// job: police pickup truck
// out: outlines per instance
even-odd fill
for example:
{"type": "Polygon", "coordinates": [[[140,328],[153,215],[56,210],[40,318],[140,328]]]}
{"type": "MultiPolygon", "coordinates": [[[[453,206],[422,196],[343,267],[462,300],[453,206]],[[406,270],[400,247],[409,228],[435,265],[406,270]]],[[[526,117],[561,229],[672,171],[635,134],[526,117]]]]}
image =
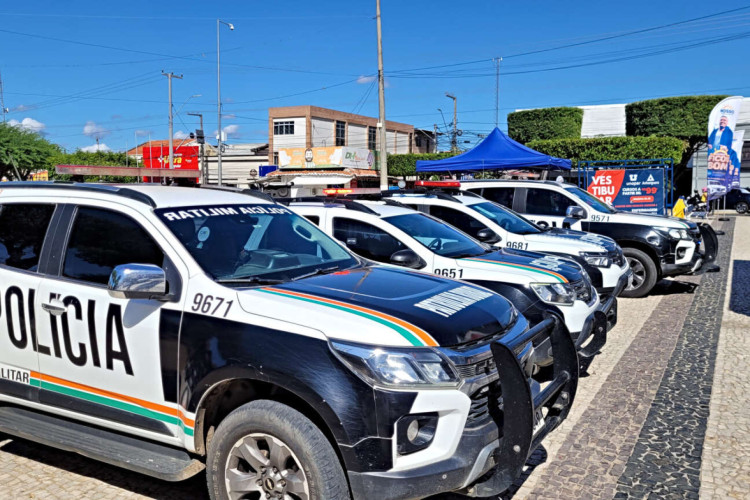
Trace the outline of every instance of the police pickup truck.
{"type": "Polygon", "coordinates": [[[663,277],[702,273],[709,269],[718,269],[713,263],[717,254],[719,240],[710,225],[695,223],[672,217],[619,211],[574,184],[546,181],[485,180],[461,181],[461,190],[478,194],[491,201],[498,203],[526,216],[540,226],[552,229],[553,233],[568,229],[585,231],[611,237],[621,246],[633,273],[621,296],[628,297],[641,297],[647,295],[659,279],[663,277]]]}
{"type": "Polygon", "coordinates": [[[567,415],[577,390],[578,364],[574,344],[554,315],[532,326],[505,298],[477,286],[416,272],[374,266],[351,253],[304,218],[261,194],[142,185],[130,187],[68,183],[4,183],[0,188],[0,432],[43,443],[166,480],[182,480],[205,470],[211,499],[243,498],[308,500],[379,499],[417,498],[451,490],[476,497],[503,492],[520,473],[528,456],[567,415]],[[542,340],[552,345],[553,378],[542,386],[534,378],[534,345],[542,340]]]}
{"type": "MultiPolygon", "coordinates": [[[[606,341],[606,333],[616,322],[616,300],[613,296],[601,302],[584,270],[574,261],[550,255],[511,249],[497,249],[481,243],[455,228],[433,217],[419,212],[388,198],[381,201],[322,198],[304,198],[290,204],[297,212],[318,224],[324,231],[333,236],[359,255],[376,262],[421,270],[439,275],[468,281],[496,291],[507,298],[532,322],[540,321],[551,311],[562,316],[583,357],[591,357],[599,351],[606,341]]],[[[544,357],[545,346],[538,346],[539,365],[547,365],[552,360],[544,357]]]]}
{"type": "Polygon", "coordinates": [[[461,185],[457,182],[420,181],[427,189],[421,186],[414,190],[397,190],[383,191],[381,196],[390,197],[422,212],[432,215],[472,236],[496,247],[518,249],[560,255],[574,260],[584,267],[601,297],[618,296],[627,284],[631,271],[619,245],[609,237],[580,231],[557,229],[543,229],[506,207],[489,201],[474,193],[451,190],[461,185]]]}

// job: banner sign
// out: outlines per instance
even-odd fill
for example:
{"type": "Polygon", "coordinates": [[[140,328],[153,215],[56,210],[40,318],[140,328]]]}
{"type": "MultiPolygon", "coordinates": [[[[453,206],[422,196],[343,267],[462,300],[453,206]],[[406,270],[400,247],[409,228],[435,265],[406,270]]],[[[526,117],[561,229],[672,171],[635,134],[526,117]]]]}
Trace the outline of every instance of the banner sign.
{"type": "Polygon", "coordinates": [[[642,213],[665,215],[665,194],[664,169],[602,169],[594,171],[589,171],[588,186],[587,191],[619,210],[642,213]]]}
{"type": "MultiPolygon", "coordinates": [[[[199,146],[181,146],[175,148],[173,163],[175,169],[200,170],[199,159],[199,146]]],[[[146,168],[169,168],[169,148],[149,147],[142,148],[143,154],[143,163],[146,168]]]]}
{"type": "Polygon", "coordinates": [[[710,113],[708,125],[708,167],[707,172],[708,200],[720,198],[730,189],[734,180],[738,182],[742,145],[741,138],[737,137],[739,145],[735,146],[735,129],[738,116],[740,112],[743,99],[743,96],[731,96],[718,103],[710,113]],[[735,147],[739,147],[740,154],[735,147]]]}
{"type": "Polygon", "coordinates": [[[337,168],[372,169],[374,162],[374,154],[371,150],[346,147],[316,147],[312,148],[279,148],[278,153],[280,169],[291,169],[295,170],[337,168]]]}

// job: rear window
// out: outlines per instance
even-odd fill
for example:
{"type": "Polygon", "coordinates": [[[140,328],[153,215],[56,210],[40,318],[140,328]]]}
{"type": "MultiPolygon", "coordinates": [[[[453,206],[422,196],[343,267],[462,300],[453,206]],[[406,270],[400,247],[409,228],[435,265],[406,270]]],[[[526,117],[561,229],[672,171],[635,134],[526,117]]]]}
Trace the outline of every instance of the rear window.
{"type": "MultiPolygon", "coordinates": [[[[489,187],[481,190],[482,192],[476,194],[481,194],[484,198],[509,208],[512,208],[514,198],[515,188],[511,187],[489,187]]],[[[474,192],[478,192],[480,190],[473,190],[474,192]]]]}
{"type": "Polygon", "coordinates": [[[50,204],[8,204],[0,206],[0,264],[14,268],[29,271],[37,271],[41,251],[50,221],[54,212],[55,206],[50,204]]]}

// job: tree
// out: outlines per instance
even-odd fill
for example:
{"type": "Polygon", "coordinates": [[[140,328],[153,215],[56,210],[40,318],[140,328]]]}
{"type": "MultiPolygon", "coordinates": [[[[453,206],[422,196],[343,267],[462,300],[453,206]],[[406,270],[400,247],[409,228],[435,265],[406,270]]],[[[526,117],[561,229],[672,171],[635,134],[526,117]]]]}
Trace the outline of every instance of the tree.
{"type": "Polygon", "coordinates": [[[552,108],[542,108],[515,112],[508,114],[507,120],[508,124],[508,135],[515,140],[524,144],[534,140],[560,139],[567,138],[580,138],[581,134],[583,115],[583,110],[575,107],[554,107],[552,108]]]}
{"type": "Polygon", "coordinates": [[[26,180],[32,171],[47,168],[49,158],[54,155],[60,153],[60,148],[37,133],[4,123],[0,123],[0,177],[18,180],[26,180]]]}

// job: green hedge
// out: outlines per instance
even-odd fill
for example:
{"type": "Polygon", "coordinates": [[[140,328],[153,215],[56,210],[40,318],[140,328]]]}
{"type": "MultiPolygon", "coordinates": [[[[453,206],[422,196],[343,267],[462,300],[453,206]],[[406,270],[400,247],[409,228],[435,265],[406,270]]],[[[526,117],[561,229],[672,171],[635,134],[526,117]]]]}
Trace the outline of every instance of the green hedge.
{"type": "Polygon", "coordinates": [[[680,160],[686,145],[683,140],[671,137],[603,137],[597,138],[560,139],[531,141],[527,146],[543,153],[558,157],[572,160],[574,168],[580,160],[614,160],[664,158],[672,158],[677,164],[680,160]]]}
{"type": "Polygon", "coordinates": [[[626,132],[628,136],[649,136],[676,137],[687,141],[692,144],[706,141],[708,120],[709,115],[714,106],[726,96],[722,95],[704,95],[702,96],[689,96],[662,98],[636,102],[626,105],[626,132]]]}
{"type": "Polygon", "coordinates": [[[553,107],[520,111],[509,114],[507,118],[508,126],[508,135],[515,140],[525,144],[531,141],[538,140],[573,138],[580,138],[583,118],[583,110],[575,107],[553,107]]]}
{"type": "Polygon", "coordinates": [[[455,154],[450,152],[444,152],[441,153],[407,154],[400,154],[388,155],[387,161],[388,169],[388,175],[395,176],[412,176],[416,175],[416,160],[437,160],[455,156],[455,154]]]}

